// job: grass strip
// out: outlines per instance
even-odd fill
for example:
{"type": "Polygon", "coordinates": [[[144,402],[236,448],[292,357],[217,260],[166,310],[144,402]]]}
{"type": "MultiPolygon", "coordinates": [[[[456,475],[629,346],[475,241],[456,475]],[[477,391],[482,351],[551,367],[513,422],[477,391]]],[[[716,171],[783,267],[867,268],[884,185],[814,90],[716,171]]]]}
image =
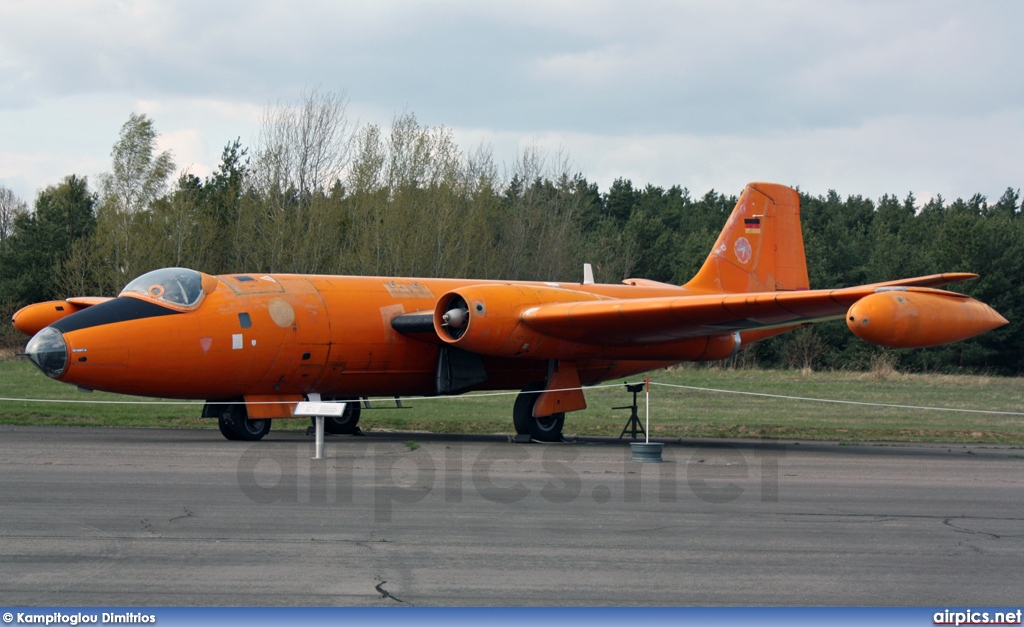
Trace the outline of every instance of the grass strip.
{"type": "MultiPolygon", "coordinates": [[[[954,442],[980,442],[1024,444],[1024,416],[978,414],[855,405],[842,405],[668,388],[655,385],[651,395],[651,435],[658,437],[762,438],[841,441],[954,442]]],[[[663,383],[729,390],[874,403],[929,406],[1024,413],[1024,379],[989,376],[751,370],[730,370],[702,367],[681,367],[652,373],[652,380],[663,383]]],[[[118,405],[0,401],[0,424],[194,428],[216,428],[216,421],[199,418],[201,404],[136,404],[118,405]]],[[[385,409],[389,402],[374,403],[375,409],[363,410],[362,428],[453,433],[514,433],[510,413],[514,395],[402,401],[406,408],[385,409]]],[[[86,395],[69,386],[46,378],[26,361],[0,362],[0,397],[75,400],[151,400],[97,392],[86,395]]],[[[589,409],[568,415],[565,427],[566,434],[618,436],[630,412],[611,408],[630,404],[633,396],[617,386],[586,390],[589,409]]],[[[305,419],[275,421],[274,429],[304,429],[310,422],[305,419]]],[[[640,396],[640,415],[643,420],[643,400],[640,396]]]]}

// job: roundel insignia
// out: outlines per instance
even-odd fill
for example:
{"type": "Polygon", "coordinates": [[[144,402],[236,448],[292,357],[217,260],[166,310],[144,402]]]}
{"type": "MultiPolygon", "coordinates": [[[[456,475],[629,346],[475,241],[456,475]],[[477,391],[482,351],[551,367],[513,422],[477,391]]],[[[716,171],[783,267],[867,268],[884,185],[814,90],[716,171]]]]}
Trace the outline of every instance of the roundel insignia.
{"type": "Polygon", "coordinates": [[[738,261],[743,264],[749,263],[752,253],[752,248],[748,240],[744,237],[740,237],[735,241],[733,251],[738,261]]]}

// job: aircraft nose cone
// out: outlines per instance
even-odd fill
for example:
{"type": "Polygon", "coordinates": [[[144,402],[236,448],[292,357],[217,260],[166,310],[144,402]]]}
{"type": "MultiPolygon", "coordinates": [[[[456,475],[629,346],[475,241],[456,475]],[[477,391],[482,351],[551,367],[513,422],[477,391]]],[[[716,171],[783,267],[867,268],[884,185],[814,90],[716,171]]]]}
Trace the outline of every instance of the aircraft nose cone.
{"type": "Polygon", "coordinates": [[[66,343],[61,333],[52,327],[45,327],[27,343],[25,351],[31,362],[50,378],[58,378],[65,370],[68,359],[66,343]]]}

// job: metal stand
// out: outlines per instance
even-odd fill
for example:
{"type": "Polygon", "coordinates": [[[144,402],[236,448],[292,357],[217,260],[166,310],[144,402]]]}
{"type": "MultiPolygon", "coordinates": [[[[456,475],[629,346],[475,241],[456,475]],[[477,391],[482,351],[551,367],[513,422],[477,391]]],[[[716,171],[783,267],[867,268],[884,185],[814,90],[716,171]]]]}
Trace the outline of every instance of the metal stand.
{"type": "Polygon", "coordinates": [[[315,428],[316,432],[315,449],[315,453],[312,459],[316,459],[319,460],[324,459],[324,416],[319,415],[314,418],[316,423],[315,428]]]}
{"type": "MultiPolygon", "coordinates": [[[[325,415],[340,416],[345,408],[345,403],[322,403],[320,393],[307,393],[307,401],[297,403],[293,413],[294,416],[309,416],[313,417],[315,428],[315,449],[313,459],[320,460],[324,459],[325,415]]],[[[307,428],[307,436],[309,432],[307,428]]]]}
{"type": "Polygon", "coordinates": [[[632,462],[649,462],[660,463],[664,461],[662,455],[663,453],[664,443],[656,442],[631,442],[632,462]]]}
{"type": "MultiPolygon", "coordinates": [[[[324,419],[324,415],[314,415],[315,429],[315,451],[312,459],[324,459],[324,440],[325,436],[324,419]]],[[[321,397],[319,393],[309,393],[307,396],[308,401],[314,403],[320,403],[321,397]]]]}
{"type": "Polygon", "coordinates": [[[631,409],[631,415],[619,436],[620,440],[628,431],[631,431],[631,438],[636,440],[638,432],[647,435],[641,422],[638,416],[637,394],[644,390],[644,383],[636,384],[625,384],[627,391],[633,393],[633,402],[631,406],[614,407],[611,409],[631,409]]]}
{"type": "MultiPolygon", "coordinates": [[[[362,401],[364,409],[382,409],[379,407],[371,407],[371,402],[369,397],[363,397],[362,401]]],[[[396,405],[395,408],[401,409],[405,409],[410,408],[403,405],[401,398],[402,397],[396,396],[394,397],[396,405]]],[[[383,407],[386,409],[391,407],[383,407]]]]}

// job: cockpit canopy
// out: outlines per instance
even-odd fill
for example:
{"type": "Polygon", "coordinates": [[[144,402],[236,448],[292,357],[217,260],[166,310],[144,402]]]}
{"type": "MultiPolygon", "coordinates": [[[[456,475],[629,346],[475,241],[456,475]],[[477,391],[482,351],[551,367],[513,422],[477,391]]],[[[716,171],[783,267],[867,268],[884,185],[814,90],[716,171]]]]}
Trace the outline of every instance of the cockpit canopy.
{"type": "Polygon", "coordinates": [[[189,310],[197,307],[205,293],[203,275],[196,271],[184,268],[164,268],[147,273],[133,280],[122,290],[121,295],[126,295],[143,298],[174,309],[183,310],[189,310]]]}

